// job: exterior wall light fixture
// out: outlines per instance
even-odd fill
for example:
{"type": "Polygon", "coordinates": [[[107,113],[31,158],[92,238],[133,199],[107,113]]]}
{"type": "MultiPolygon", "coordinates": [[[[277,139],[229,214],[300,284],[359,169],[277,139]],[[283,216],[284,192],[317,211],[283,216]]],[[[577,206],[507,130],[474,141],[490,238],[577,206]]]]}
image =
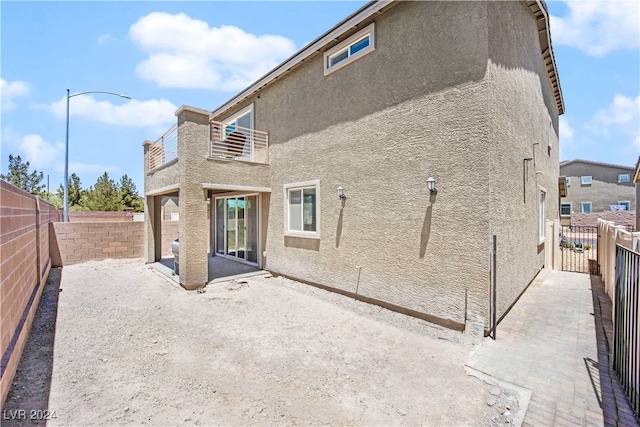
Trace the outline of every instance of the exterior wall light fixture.
{"type": "Polygon", "coordinates": [[[337,187],[337,193],[340,200],[342,200],[346,199],[346,196],[344,192],[344,189],[341,185],[337,187]]]}
{"type": "Polygon", "coordinates": [[[433,195],[437,194],[436,184],[436,180],[431,176],[427,179],[427,187],[431,194],[433,195]]]}

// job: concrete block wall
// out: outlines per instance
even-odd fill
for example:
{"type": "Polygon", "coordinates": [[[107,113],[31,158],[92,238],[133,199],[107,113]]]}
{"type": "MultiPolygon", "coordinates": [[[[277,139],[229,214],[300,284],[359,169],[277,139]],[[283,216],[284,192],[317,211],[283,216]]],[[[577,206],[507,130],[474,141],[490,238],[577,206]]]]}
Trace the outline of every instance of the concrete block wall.
{"type": "MultiPolygon", "coordinates": [[[[144,223],[133,221],[96,221],[94,222],[71,222],[67,223],[57,222],[53,224],[53,230],[59,254],[59,258],[54,257],[54,266],[60,265],[65,266],[93,260],[133,258],[143,258],[144,230],[144,223]]],[[[162,257],[172,257],[171,242],[177,238],[179,223],[175,221],[162,221],[162,257]]]]}
{"type": "Polygon", "coordinates": [[[126,221],[102,221],[98,222],[72,222],[66,223],[58,222],[53,225],[63,267],[91,260],[102,260],[112,258],[137,258],[142,256],[144,224],[140,222],[126,221]]]}
{"type": "Polygon", "coordinates": [[[0,403],[4,403],[17,368],[39,301],[42,290],[52,265],[49,247],[49,223],[61,220],[60,212],[53,206],[24,191],[0,180],[0,324],[0,352],[1,356],[0,377],[0,403]]]}
{"type": "Polygon", "coordinates": [[[133,221],[133,210],[126,211],[69,211],[69,222],[102,222],[125,221],[133,221]]]}
{"type": "Polygon", "coordinates": [[[598,219],[610,222],[630,228],[631,227],[635,227],[635,211],[606,211],[602,212],[596,212],[588,214],[584,213],[571,213],[571,226],[585,226],[598,227],[598,219]]]}

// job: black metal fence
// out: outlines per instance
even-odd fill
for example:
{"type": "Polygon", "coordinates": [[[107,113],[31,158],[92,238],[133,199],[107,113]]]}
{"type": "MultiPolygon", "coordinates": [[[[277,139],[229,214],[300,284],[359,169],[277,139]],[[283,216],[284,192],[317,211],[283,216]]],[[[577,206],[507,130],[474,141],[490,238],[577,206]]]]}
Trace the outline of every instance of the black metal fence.
{"type": "Polygon", "coordinates": [[[631,250],[618,244],[616,250],[616,278],[615,285],[613,366],[624,389],[635,415],[640,418],[640,308],[639,299],[640,253],[631,250]]]}
{"type": "Polygon", "coordinates": [[[562,271],[598,274],[597,252],[598,240],[598,228],[593,226],[562,226],[560,239],[561,257],[561,267],[562,271]]]}

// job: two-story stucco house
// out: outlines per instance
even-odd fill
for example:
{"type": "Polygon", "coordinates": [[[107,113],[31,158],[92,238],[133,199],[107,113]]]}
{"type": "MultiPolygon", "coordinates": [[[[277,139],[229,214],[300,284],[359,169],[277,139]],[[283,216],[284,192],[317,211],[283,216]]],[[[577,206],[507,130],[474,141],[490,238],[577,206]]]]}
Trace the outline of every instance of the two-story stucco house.
{"type": "Polygon", "coordinates": [[[570,218],[571,214],[576,212],[587,213],[596,213],[615,209],[631,211],[636,209],[634,181],[634,168],[630,166],[624,166],[577,159],[576,160],[564,161],[560,163],[560,175],[565,176],[567,185],[567,196],[561,198],[561,215],[563,219],[570,218]]]}
{"type": "Polygon", "coordinates": [[[495,273],[497,288],[497,317],[504,315],[545,263],[546,222],[559,218],[558,173],[558,118],[564,107],[550,40],[546,7],[541,0],[522,1],[428,2],[375,1],[368,3],[221,106],[212,111],[183,106],[177,112],[177,156],[169,154],[162,140],[145,142],[146,260],[152,263],[160,258],[160,201],[163,196],[179,196],[180,260],[179,281],[188,290],[207,284],[208,256],[226,257],[460,330],[469,322],[483,323],[487,330],[492,313],[491,282],[495,273]],[[492,270],[492,236],[497,238],[497,269],[492,270]]]}

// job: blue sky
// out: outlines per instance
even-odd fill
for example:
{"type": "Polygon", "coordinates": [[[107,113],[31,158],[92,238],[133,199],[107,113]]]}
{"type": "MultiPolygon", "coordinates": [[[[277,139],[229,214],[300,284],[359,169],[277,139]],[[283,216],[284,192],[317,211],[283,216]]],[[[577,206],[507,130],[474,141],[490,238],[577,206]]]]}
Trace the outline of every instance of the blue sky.
{"type": "MultiPolygon", "coordinates": [[[[109,95],[90,94],[71,98],[70,141],[70,171],[79,174],[84,188],[94,184],[98,176],[107,170],[114,179],[128,173],[143,192],[143,140],[155,140],[175,122],[174,112],[181,104],[212,110],[306,44],[360,7],[366,2],[327,1],[249,2],[0,2],[1,23],[1,51],[0,74],[2,108],[0,124],[2,173],[6,173],[9,153],[30,161],[32,166],[50,176],[51,190],[56,189],[63,180],[65,127],[65,97],[67,87],[72,93],[97,90],[127,94],[131,101],[109,95]]],[[[633,166],[640,151],[640,7],[637,2],[607,1],[550,1],[549,5],[553,45],[567,112],[560,119],[561,160],[579,158],[633,166]]]]}

